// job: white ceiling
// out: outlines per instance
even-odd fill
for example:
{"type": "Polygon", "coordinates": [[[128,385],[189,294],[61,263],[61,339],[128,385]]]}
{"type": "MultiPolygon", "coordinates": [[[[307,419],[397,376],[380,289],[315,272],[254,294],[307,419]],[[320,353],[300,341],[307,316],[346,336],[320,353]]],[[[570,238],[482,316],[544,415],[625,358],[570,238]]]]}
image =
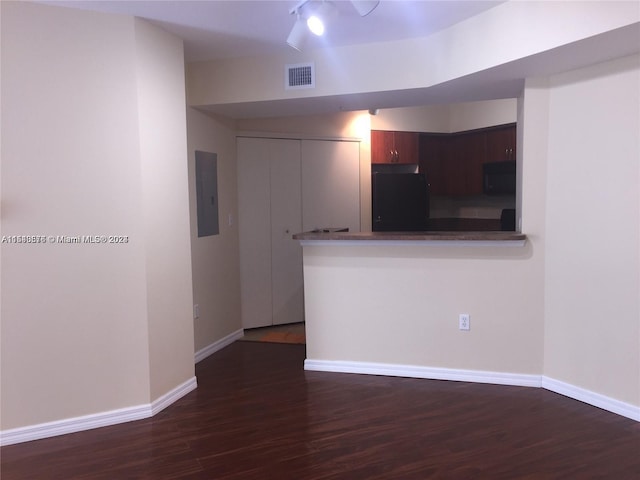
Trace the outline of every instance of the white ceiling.
{"type": "MultiPolygon", "coordinates": [[[[295,15],[290,15],[290,10],[298,4],[299,0],[206,0],[194,1],[159,0],[145,1],[113,0],[49,0],[41,3],[137,16],[148,20],[181,37],[184,41],[187,62],[233,57],[275,54],[292,50],[285,42],[295,20],[295,15]]],[[[413,37],[423,37],[478,14],[503,2],[478,0],[422,0],[418,1],[396,0],[381,0],[377,8],[365,17],[360,17],[350,2],[346,0],[330,1],[335,8],[324,38],[313,37],[306,48],[320,48],[403,39],[413,37]]],[[[303,9],[313,8],[319,1],[312,0],[303,9]]]]}
{"type": "MultiPolygon", "coordinates": [[[[377,92],[329,97],[315,97],[206,106],[209,111],[233,118],[263,117],[400,107],[518,97],[522,91],[525,77],[545,76],[640,52],[640,23],[626,27],[448,82],[431,87],[411,90],[377,92]]],[[[184,39],[186,62],[246,56],[269,55],[292,51],[285,41],[296,19],[290,13],[300,0],[136,0],[33,0],[41,3],[142,17],[184,39]]],[[[460,0],[381,0],[377,8],[366,17],[360,17],[349,0],[332,0],[336,11],[324,37],[308,44],[308,49],[388,41],[427,36],[496,6],[504,1],[460,0]]]]}

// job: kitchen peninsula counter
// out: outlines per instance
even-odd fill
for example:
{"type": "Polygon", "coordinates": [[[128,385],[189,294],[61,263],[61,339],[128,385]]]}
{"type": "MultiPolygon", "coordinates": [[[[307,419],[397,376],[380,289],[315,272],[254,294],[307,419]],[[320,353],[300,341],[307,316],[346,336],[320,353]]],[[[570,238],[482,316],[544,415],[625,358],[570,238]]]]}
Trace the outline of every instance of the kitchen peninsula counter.
{"type": "Polygon", "coordinates": [[[523,246],[526,240],[526,235],[518,232],[492,231],[426,231],[404,232],[355,232],[337,231],[340,229],[320,229],[296,234],[292,238],[301,241],[302,245],[320,242],[324,243],[359,244],[395,244],[399,245],[412,244],[437,245],[437,244],[474,246],[489,245],[496,246],[500,245],[509,246],[523,246]]]}
{"type": "Polygon", "coordinates": [[[305,369],[327,371],[490,382],[530,382],[529,374],[537,373],[531,359],[541,356],[537,344],[529,341],[541,331],[535,322],[541,312],[540,297],[527,294],[531,285],[543,279],[540,269],[530,261],[535,243],[524,234],[511,231],[416,231],[394,232],[345,232],[331,227],[292,235],[302,246],[303,263],[306,346],[305,369]],[[459,314],[469,314],[470,330],[460,331],[459,314]]]}

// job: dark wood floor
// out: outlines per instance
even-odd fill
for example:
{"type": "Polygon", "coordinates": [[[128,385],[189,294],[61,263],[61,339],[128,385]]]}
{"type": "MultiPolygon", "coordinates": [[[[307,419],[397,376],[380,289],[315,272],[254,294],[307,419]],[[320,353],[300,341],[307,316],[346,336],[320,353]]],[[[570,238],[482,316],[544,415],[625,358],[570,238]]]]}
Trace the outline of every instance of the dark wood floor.
{"type": "Polygon", "coordinates": [[[1,480],[92,479],[310,479],[591,479],[640,479],[640,424],[636,422],[541,389],[303,371],[304,346],[237,342],[197,364],[199,388],[151,419],[5,447],[1,451],[1,480]]]}

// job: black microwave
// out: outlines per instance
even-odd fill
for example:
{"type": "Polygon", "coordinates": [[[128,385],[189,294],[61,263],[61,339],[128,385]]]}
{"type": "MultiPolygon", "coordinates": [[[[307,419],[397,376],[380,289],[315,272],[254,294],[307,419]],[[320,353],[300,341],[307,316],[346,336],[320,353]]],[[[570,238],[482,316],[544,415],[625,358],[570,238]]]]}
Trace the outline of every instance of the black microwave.
{"type": "Polygon", "coordinates": [[[500,162],[492,162],[483,164],[483,193],[487,195],[510,195],[516,193],[516,161],[502,161],[500,162]]]}

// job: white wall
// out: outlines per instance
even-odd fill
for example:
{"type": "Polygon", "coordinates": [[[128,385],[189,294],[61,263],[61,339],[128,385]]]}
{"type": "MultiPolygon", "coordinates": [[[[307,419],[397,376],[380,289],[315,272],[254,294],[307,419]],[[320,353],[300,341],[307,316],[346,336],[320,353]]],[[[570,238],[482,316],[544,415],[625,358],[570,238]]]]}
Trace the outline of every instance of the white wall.
{"type": "Polygon", "coordinates": [[[492,126],[517,122],[517,103],[516,99],[499,99],[494,100],[453,104],[450,106],[449,121],[449,132],[457,132],[470,130],[492,126]]]}
{"type": "Polygon", "coordinates": [[[236,150],[235,123],[208,116],[194,109],[188,108],[187,115],[189,178],[191,230],[191,244],[194,303],[200,306],[200,319],[194,319],[195,351],[197,352],[241,329],[240,303],[238,217],[236,150]],[[220,234],[198,238],[195,181],[195,150],[217,153],[218,182],[219,220],[220,234]]]}
{"type": "Polygon", "coordinates": [[[549,116],[545,280],[545,375],[640,406],[640,134],[640,56],[633,56],[552,77],[549,83],[549,116]]]}
{"type": "Polygon", "coordinates": [[[436,105],[416,107],[385,109],[380,109],[377,115],[371,117],[371,128],[375,130],[392,130],[405,131],[451,133],[511,123],[515,123],[517,118],[517,104],[516,99],[500,99],[496,100],[457,103],[448,105],[436,105]]]}
{"type": "Polygon", "coordinates": [[[141,196],[133,19],[98,15],[14,2],[2,2],[2,235],[127,235],[130,243],[118,245],[20,245],[2,244],[2,429],[16,427],[149,402],[149,371],[142,201],[141,196]]]}
{"type": "Polygon", "coordinates": [[[132,18],[18,2],[2,2],[2,159],[2,203],[1,226],[3,235],[120,235],[129,238],[124,244],[2,244],[1,340],[2,430],[10,429],[149,404],[160,395],[194,377],[187,209],[183,66],[180,40],[132,18]]]}
{"type": "Polygon", "coordinates": [[[538,265],[542,261],[530,245],[523,248],[415,246],[304,246],[304,272],[307,338],[307,358],[314,360],[351,361],[529,374],[538,374],[542,371],[543,351],[542,289],[538,265]],[[471,332],[458,331],[458,316],[461,312],[471,314],[471,332]]]}
{"type": "Polygon", "coordinates": [[[360,139],[368,137],[370,133],[370,124],[371,116],[366,112],[342,112],[334,114],[320,115],[296,116],[271,118],[242,119],[237,121],[237,130],[243,132],[256,132],[286,134],[288,136],[295,136],[307,138],[355,138],[360,139]]]}
{"type": "Polygon", "coordinates": [[[450,115],[451,109],[449,105],[434,105],[428,106],[399,108],[379,109],[378,114],[371,117],[371,129],[376,130],[398,131],[435,132],[450,133],[450,115]]]}
{"type": "Polygon", "coordinates": [[[137,87],[141,182],[145,247],[146,290],[148,315],[151,398],[155,399],[194,376],[193,360],[192,287],[190,242],[188,177],[186,161],[187,149],[183,44],[181,40],[137,18],[134,23],[135,33],[137,87]]]}

